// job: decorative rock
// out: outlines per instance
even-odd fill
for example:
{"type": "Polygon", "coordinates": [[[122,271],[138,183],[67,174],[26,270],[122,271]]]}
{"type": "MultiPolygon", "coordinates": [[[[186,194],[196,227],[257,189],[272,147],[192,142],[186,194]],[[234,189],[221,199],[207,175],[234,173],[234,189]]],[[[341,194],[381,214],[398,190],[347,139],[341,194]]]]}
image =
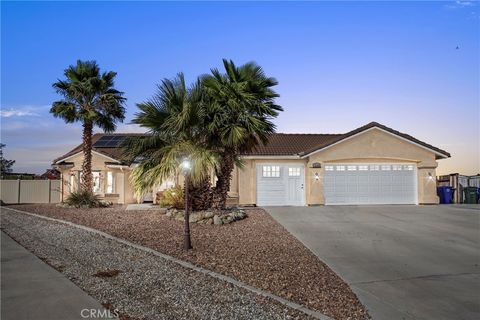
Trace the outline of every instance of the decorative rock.
{"type": "Polygon", "coordinates": [[[216,225],[222,225],[223,223],[222,219],[217,215],[214,215],[213,219],[213,223],[216,225]]]}
{"type": "Polygon", "coordinates": [[[204,218],[206,219],[213,218],[214,214],[215,216],[214,212],[208,211],[206,212],[205,213],[204,218]]]}
{"type": "MultiPolygon", "coordinates": [[[[202,211],[190,212],[189,220],[191,223],[208,224],[212,224],[219,225],[232,223],[232,222],[244,219],[247,215],[244,210],[236,208],[232,208],[231,211],[225,214],[217,214],[212,211],[202,211]]],[[[166,211],[166,216],[179,221],[184,221],[184,210],[178,210],[174,208],[168,208],[166,211]]]]}
{"type": "Polygon", "coordinates": [[[223,216],[222,221],[225,225],[226,224],[233,222],[233,220],[232,216],[228,215],[224,217],[223,216]]]}

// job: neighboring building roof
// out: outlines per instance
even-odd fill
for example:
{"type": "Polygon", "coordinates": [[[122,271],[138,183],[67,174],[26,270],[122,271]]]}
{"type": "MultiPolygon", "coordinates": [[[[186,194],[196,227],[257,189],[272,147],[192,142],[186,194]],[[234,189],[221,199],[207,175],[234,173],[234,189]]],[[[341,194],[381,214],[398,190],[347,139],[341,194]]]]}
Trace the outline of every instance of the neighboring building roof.
{"type": "MultiPolygon", "coordinates": [[[[449,153],[443,150],[421,141],[407,134],[395,130],[376,122],[375,121],[344,134],[296,134],[276,133],[271,135],[267,144],[261,144],[254,150],[243,155],[248,156],[306,156],[348,138],[375,127],[433,151],[437,154],[437,159],[441,157],[450,157],[449,153]]],[[[121,163],[127,163],[132,162],[125,158],[122,148],[98,148],[92,147],[92,150],[115,160],[121,163]]],[[[78,153],[82,151],[82,144],[81,144],[66,154],[54,160],[54,164],[78,153]]],[[[106,135],[139,136],[144,134],[130,134],[126,133],[106,134],[99,133],[92,136],[92,145],[102,137],[106,135]]]]}
{"type": "Polygon", "coordinates": [[[61,175],[60,171],[59,171],[56,169],[47,169],[45,173],[43,173],[40,177],[41,179],[56,180],[60,179],[61,175]]]}

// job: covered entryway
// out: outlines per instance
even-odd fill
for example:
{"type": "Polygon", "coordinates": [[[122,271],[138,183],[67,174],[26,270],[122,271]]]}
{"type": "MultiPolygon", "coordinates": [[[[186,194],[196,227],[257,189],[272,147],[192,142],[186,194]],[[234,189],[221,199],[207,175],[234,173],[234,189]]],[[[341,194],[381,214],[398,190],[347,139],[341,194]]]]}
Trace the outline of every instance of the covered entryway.
{"type": "Polygon", "coordinates": [[[372,163],[358,164],[347,163],[343,164],[325,164],[324,184],[325,204],[329,205],[342,204],[417,204],[417,195],[416,166],[412,164],[406,164],[372,163]]]}
{"type": "Polygon", "coordinates": [[[302,206],[305,204],[304,183],[304,173],[305,169],[303,164],[283,164],[273,163],[271,164],[259,164],[256,166],[257,178],[257,205],[262,206],[288,205],[297,206],[302,206]]]}

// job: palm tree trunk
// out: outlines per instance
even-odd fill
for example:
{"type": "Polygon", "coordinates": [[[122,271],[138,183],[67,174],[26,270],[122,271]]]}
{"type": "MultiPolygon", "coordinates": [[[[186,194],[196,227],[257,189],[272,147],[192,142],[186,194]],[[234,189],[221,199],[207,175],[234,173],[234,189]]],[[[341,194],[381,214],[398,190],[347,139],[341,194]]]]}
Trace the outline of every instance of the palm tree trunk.
{"type": "Polygon", "coordinates": [[[84,158],[82,166],[82,182],[81,186],[83,191],[93,191],[92,162],[92,136],[93,126],[92,122],[85,122],[83,125],[83,147],[82,151],[83,151],[84,158]]]}
{"type": "Polygon", "coordinates": [[[225,209],[228,192],[230,189],[231,174],[234,168],[235,153],[231,150],[226,150],[222,157],[220,169],[217,175],[217,180],[216,185],[214,191],[213,199],[212,208],[218,210],[225,209]]]}
{"type": "Polygon", "coordinates": [[[206,210],[212,207],[212,192],[211,187],[210,176],[205,176],[203,180],[199,184],[195,186],[191,182],[189,185],[189,189],[191,208],[193,211],[206,210]]]}

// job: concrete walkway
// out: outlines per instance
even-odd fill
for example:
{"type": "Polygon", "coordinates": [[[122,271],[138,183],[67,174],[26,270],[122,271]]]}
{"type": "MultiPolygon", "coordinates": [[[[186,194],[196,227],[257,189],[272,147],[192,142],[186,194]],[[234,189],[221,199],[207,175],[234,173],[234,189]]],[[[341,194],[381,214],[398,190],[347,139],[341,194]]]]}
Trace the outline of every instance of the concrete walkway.
{"type": "MultiPolygon", "coordinates": [[[[99,303],[71,282],[60,273],[43,262],[1,231],[1,320],[8,320],[71,320],[90,318],[85,316],[91,315],[90,310],[94,312],[107,312],[99,303]]],[[[110,319],[106,313],[103,317],[95,317],[95,319],[110,319]]]]}
{"type": "Polygon", "coordinates": [[[288,230],[300,240],[347,282],[367,308],[374,319],[433,319],[437,320],[466,319],[480,319],[480,213],[478,205],[464,206],[331,206],[309,207],[266,207],[267,211],[288,230]]]}

